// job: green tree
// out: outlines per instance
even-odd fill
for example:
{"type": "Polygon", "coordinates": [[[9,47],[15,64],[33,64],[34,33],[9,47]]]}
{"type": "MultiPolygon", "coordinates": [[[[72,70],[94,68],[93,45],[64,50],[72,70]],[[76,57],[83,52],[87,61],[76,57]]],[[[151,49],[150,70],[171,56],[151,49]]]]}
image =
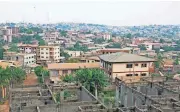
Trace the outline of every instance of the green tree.
{"type": "Polygon", "coordinates": [[[158,68],[160,67],[160,63],[161,64],[163,59],[160,53],[159,53],[157,57],[157,61],[155,63],[155,67],[158,68]]]}
{"type": "Polygon", "coordinates": [[[165,40],[161,38],[160,41],[160,43],[164,43],[165,41],[165,40]]]}
{"type": "MultiPolygon", "coordinates": [[[[2,91],[6,91],[4,90],[4,86],[7,86],[13,83],[18,83],[18,84],[22,82],[25,78],[26,73],[25,72],[25,71],[20,68],[16,67],[18,68],[14,67],[9,68],[11,67],[6,67],[5,69],[1,67],[0,68],[0,84],[2,91]]],[[[3,98],[5,97],[4,95],[3,98]]]]}
{"type": "Polygon", "coordinates": [[[67,49],[69,50],[76,51],[82,51],[87,52],[88,51],[88,47],[84,46],[82,46],[81,47],[80,42],[75,42],[77,43],[73,46],[75,47],[71,47],[67,49]]]}
{"type": "Polygon", "coordinates": [[[45,45],[45,41],[41,39],[40,41],[39,39],[39,44],[40,46],[45,45]]]}
{"type": "Polygon", "coordinates": [[[77,63],[81,62],[77,59],[74,59],[72,58],[64,62],[69,63],[77,63]]]}
{"type": "Polygon", "coordinates": [[[165,52],[172,51],[174,50],[174,48],[169,46],[166,46],[162,48],[165,52]]]}
{"type": "Polygon", "coordinates": [[[179,65],[179,61],[178,58],[176,58],[174,63],[175,65],[179,65]]]}
{"type": "Polygon", "coordinates": [[[14,52],[19,52],[19,50],[17,46],[18,45],[13,44],[9,46],[11,47],[7,50],[14,52]]]}
{"type": "Polygon", "coordinates": [[[160,74],[154,73],[150,76],[162,76],[160,74]]]}
{"type": "Polygon", "coordinates": [[[95,69],[97,68],[90,69],[86,68],[87,69],[82,69],[78,70],[75,74],[76,74],[76,81],[80,82],[81,83],[92,92],[91,89],[92,88],[94,87],[95,89],[95,95],[97,98],[98,90],[100,90],[107,85],[107,79],[109,78],[107,78],[105,73],[103,73],[105,72],[99,69],[95,69]]]}
{"type": "Polygon", "coordinates": [[[74,82],[75,80],[74,76],[71,74],[67,75],[66,74],[63,78],[63,81],[66,82],[74,82]]]}
{"type": "Polygon", "coordinates": [[[103,44],[101,43],[106,41],[102,38],[94,38],[93,40],[94,44],[103,44]]]}
{"type": "Polygon", "coordinates": [[[6,68],[7,70],[11,75],[12,80],[11,80],[13,84],[22,83],[23,80],[25,79],[26,73],[23,69],[18,67],[13,67],[15,68],[6,68]]]}
{"type": "Polygon", "coordinates": [[[64,30],[60,31],[61,36],[66,37],[67,35],[67,31],[62,31],[64,30]]]}
{"type": "Polygon", "coordinates": [[[147,50],[145,46],[146,45],[139,45],[138,48],[139,46],[140,50],[147,50]]]}
{"type": "Polygon", "coordinates": [[[129,32],[125,37],[130,39],[131,37],[132,39],[132,36],[129,32]]]}
{"type": "Polygon", "coordinates": [[[65,59],[68,59],[70,56],[68,53],[64,52],[65,51],[61,49],[60,52],[60,56],[65,57],[65,59]]]}
{"type": "Polygon", "coordinates": [[[114,43],[111,45],[106,46],[106,48],[121,48],[121,44],[119,43],[114,43]]]}
{"type": "Polygon", "coordinates": [[[0,68],[0,82],[1,90],[3,93],[2,98],[5,98],[4,92],[5,94],[4,90],[5,92],[4,86],[7,86],[8,85],[11,78],[11,76],[8,71],[7,73],[7,70],[6,70],[1,67],[0,68]]]}
{"type": "Polygon", "coordinates": [[[0,60],[3,60],[3,55],[5,50],[4,49],[1,45],[0,48],[0,60]]]}
{"type": "Polygon", "coordinates": [[[44,78],[48,76],[49,76],[49,71],[45,69],[41,66],[38,66],[34,68],[34,71],[37,77],[38,77],[39,83],[44,83],[44,78]]]}

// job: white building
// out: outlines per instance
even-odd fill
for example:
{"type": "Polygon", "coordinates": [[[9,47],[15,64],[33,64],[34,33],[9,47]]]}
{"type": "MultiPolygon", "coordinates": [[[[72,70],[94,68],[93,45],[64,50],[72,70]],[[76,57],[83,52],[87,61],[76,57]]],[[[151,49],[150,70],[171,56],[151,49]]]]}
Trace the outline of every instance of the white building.
{"type": "Polygon", "coordinates": [[[71,56],[72,57],[77,57],[79,56],[84,52],[80,51],[72,51],[66,50],[63,52],[65,52],[71,56]]]}
{"type": "Polygon", "coordinates": [[[60,46],[56,46],[52,45],[53,46],[39,46],[37,49],[37,63],[41,63],[46,62],[44,63],[49,62],[60,62],[60,46]]]}
{"type": "Polygon", "coordinates": [[[110,40],[111,39],[111,35],[107,33],[105,34],[103,34],[103,39],[106,40],[110,40]]]}
{"type": "Polygon", "coordinates": [[[23,53],[9,52],[5,52],[3,58],[4,60],[15,61],[19,62],[22,66],[30,66],[36,64],[36,54],[30,53],[26,54],[28,53],[23,53]]]}

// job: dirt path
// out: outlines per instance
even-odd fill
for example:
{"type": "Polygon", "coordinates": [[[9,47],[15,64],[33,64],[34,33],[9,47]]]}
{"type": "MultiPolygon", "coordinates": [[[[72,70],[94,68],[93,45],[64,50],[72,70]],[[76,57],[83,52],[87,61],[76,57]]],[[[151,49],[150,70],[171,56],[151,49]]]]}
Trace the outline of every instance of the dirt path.
{"type": "Polygon", "coordinates": [[[37,77],[34,73],[32,74],[28,74],[25,80],[24,81],[24,85],[34,85],[38,84],[37,77]]]}

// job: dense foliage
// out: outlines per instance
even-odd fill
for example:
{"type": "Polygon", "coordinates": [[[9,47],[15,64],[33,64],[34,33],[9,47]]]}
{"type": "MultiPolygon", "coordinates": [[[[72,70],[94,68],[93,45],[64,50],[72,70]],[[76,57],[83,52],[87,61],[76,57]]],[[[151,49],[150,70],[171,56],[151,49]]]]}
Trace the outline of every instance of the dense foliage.
{"type": "Polygon", "coordinates": [[[10,48],[8,50],[8,51],[15,52],[19,52],[18,46],[15,44],[10,45],[10,48]]]}
{"type": "Polygon", "coordinates": [[[79,59],[74,59],[72,58],[65,61],[67,63],[79,63],[80,62],[79,59]]]}
{"type": "Polygon", "coordinates": [[[70,81],[75,82],[73,81],[79,82],[89,90],[97,96],[98,90],[102,90],[104,86],[105,87],[108,83],[108,77],[107,79],[106,75],[103,70],[96,68],[88,69],[90,68],[86,68],[84,69],[80,69],[76,71],[74,76],[72,75],[68,75],[63,78],[63,81],[68,82],[72,82],[70,81]]]}
{"type": "Polygon", "coordinates": [[[65,51],[61,49],[60,52],[60,56],[65,57],[65,59],[68,59],[70,56],[68,53],[64,52],[65,51]]]}
{"type": "Polygon", "coordinates": [[[106,41],[102,38],[95,38],[93,39],[92,39],[95,45],[96,44],[101,44],[106,41]]]}
{"type": "Polygon", "coordinates": [[[121,48],[121,44],[119,43],[114,43],[111,45],[106,46],[106,48],[121,48]]]}
{"type": "Polygon", "coordinates": [[[139,45],[138,48],[139,46],[140,50],[147,50],[145,46],[146,45],[139,45]]]}
{"type": "Polygon", "coordinates": [[[4,89],[4,86],[11,85],[13,86],[13,84],[18,84],[22,83],[22,82],[25,78],[26,74],[24,70],[20,68],[12,67],[6,67],[5,69],[1,67],[0,68],[0,83],[1,89],[4,89]]]}
{"type": "Polygon", "coordinates": [[[36,75],[38,78],[39,83],[43,83],[44,81],[44,77],[50,76],[49,75],[49,71],[45,69],[41,66],[38,66],[34,68],[34,71],[36,75]]]}
{"type": "Polygon", "coordinates": [[[60,33],[61,36],[66,37],[67,35],[67,31],[61,30],[60,33]]]}
{"type": "Polygon", "coordinates": [[[24,33],[31,34],[34,32],[38,33],[42,33],[44,31],[40,28],[36,27],[27,28],[23,27],[20,27],[20,33],[24,33]]]}
{"type": "Polygon", "coordinates": [[[75,45],[74,46],[74,47],[67,48],[69,49],[67,50],[78,51],[82,51],[87,52],[88,51],[88,47],[80,45],[79,41],[78,43],[77,41],[75,45]]]}
{"type": "Polygon", "coordinates": [[[21,42],[25,44],[32,44],[33,39],[34,40],[38,40],[39,41],[39,45],[45,45],[45,41],[43,40],[41,36],[38,35],[30,36],[23,35],[21,38],[14,38],[12,39],[12,43],[20,43],[21,42]]]}

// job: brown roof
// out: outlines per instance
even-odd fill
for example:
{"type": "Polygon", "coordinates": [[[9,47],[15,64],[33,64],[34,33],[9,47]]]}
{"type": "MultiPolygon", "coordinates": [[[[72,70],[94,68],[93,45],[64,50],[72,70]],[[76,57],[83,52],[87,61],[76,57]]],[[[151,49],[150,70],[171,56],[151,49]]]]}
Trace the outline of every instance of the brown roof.
{"type": "Polygon", "coordinates": [[[50,63],[52,64],[48,64],[48,69],[56,69],[60,70],[65,69],[72,69],[87,68],[99,68],[100,67],[100,63],[50,63]]]}
{"type": "Polygon", "coordinates": [[[101,55],[99,57],[100,59],[108,62],[117,63],[134,62],[154,62],[155,60],[154,59],[141,56],[134,54],[126,53],[122,52],[118,52],[116,53],[101,55]]]}
{"type": "Polygon", "coordinates": [[[173,65],[173,60],[169,59],[164,59],[163,62],[164,65],[173,65]]]}
{"type": "Polygon", "coordinates": [[[26,44],[19,44],[18,47],[38,47],[38,45],[26,44]]]}

